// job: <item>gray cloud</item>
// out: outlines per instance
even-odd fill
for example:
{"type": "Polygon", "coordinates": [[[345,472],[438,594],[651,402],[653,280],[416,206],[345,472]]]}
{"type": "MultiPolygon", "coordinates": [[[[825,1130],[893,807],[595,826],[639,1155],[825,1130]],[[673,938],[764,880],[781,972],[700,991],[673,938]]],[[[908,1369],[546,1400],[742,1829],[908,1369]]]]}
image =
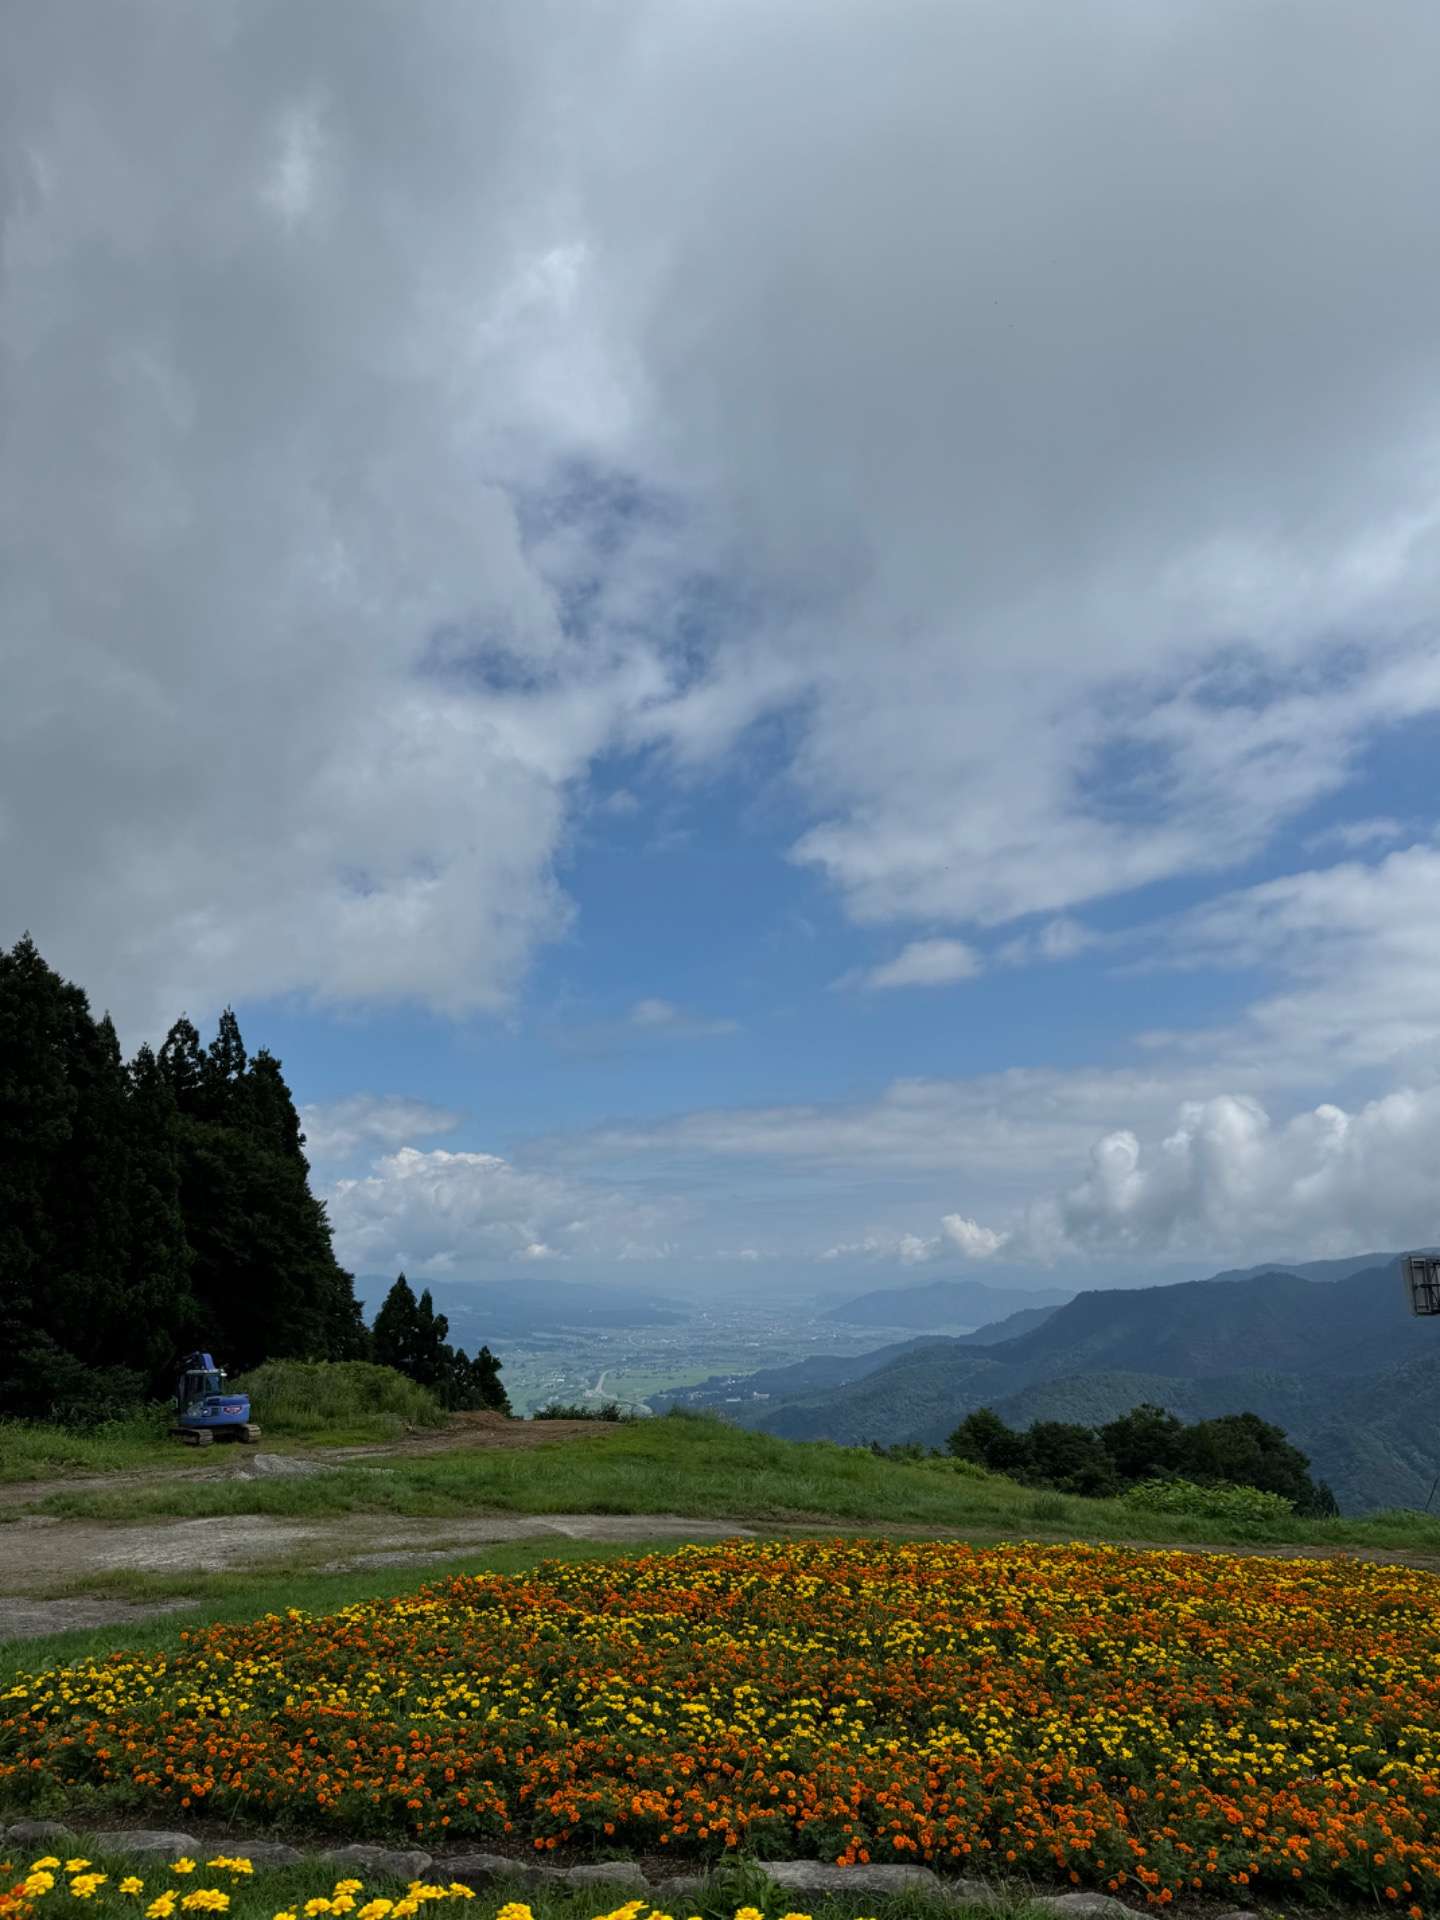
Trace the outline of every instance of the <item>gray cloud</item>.
{"type": "Polygon", "coordinates": [[[190,8],[137,0],[101,10],[24,9],[12,38],[2,181],[6,701],[0,880],[54,956],[142,1021],[179,1004],[298,989],[334,1001],[414,996],[455,1012],[498,1005],[569,912],[551,869],[572,792],[604,744],[650,741],[703,760],[766,710],[797,708],[792,792],[811,819],[795,855],[828,875],[861,920],[994,921],[1236,859],[1338,781],[1370,732],[1440,702],[1440,676],[1417,620],[1436,600],[1437,259],[1423,246],[1440,169],[1435,10],[1399,0],[1384,32],[1341,3],[969,7],[806,0],[792,7],[386,4],[190,8]],[[748,616],[674,656],[666,636],[681,583],[709,570],[731,580],[748,616]],[[596,563],[605,489],[570,490],[571,514],[531,511],[583,471],[628,475],[652,506],[596,563]]]}

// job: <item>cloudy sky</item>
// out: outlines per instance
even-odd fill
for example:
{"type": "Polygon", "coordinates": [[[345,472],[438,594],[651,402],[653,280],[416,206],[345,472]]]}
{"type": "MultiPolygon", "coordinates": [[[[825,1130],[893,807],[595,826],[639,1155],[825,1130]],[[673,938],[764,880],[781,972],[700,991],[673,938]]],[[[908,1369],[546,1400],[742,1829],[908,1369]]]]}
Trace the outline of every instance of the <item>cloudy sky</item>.
{"type": "Polygon", "coordinates": [[[1440,13],[1431,0],[1089,0],[206,0],[0,0],[0,939],[24,930],[137,1040],[229,1003],[284,1058],[348,1262],[491,1278],[526,1270],[747,1287],[1084,1270],[1088,1283],[1440,1237],[1440,857],[1434,775],[1440,708],[1440,13]]]}

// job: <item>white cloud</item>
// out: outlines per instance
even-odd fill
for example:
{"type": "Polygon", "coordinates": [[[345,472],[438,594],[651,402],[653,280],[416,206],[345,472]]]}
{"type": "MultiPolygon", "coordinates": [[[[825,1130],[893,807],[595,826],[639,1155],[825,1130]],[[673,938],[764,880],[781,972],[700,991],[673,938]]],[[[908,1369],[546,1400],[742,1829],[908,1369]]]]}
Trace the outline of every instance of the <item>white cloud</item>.
{"type": "Polygon", "coordinates": [[[682,1037],[730,1034],[738,1030],[738,1023],[728,1018],[712,1019],[694,1015],[670,1001],[660,998],[642,998],[631,1007],[628,1017],[629,1023],[634,1027],[682,1037]]]}
{"type": "Polygon", "coordinates": [[[942,1221],[942,1230],[946,1241],[967,1260],[982,1260],[992,1258],[1006,1247],[1008,1235],[982,1226],[975,1220],[956,1213],[945,1215],[942,1221]]]}
{"type": "Polygon", "coordinates": [[[1038,928],[1005,943],[998,950],[996,958],[1006,965],[1064,962],[1099,944],[1099,936],[1083,923],[1071,916],[1061,915],[1047,921],[1038,928]]]}
{"type": "Polygon", "coordinates": [[[424,1274],[459,1273],[498,1262],[576,1259],[615,1261],[660,1259],[674,1250],[667,1231],[676,1210],[563,1175],[522,1170],[499,1156],[476,1152],[422,1151],[408,1145],[375,1161],[368,1175],[335,1181],[328,1200],[341,1261],[356,1271],[404,1270],[424,1274]]]}
{"type": "Polygon", "coordinates": [[[871,1232],[857,1240],[838,1243],[824,1250],[820,1256],[823,1261],[865,1261],[889,1263],[896,1262],[904,1266],[924,1264],[934,1257],[940,1246],[938,1238],[929,1239],[909,1232],[871,1232]]]}
{"type": "Polygon", "coordinates": [[[629,1017],[632,1024],[643,1027],[672,1026],[681,1019],[680,1010],[672,1003],[656,997],[637,1001],[631,1009],[629,1017]]]}
{"type": "Polygon", "coordinates": [[[1092,1149],[1088,1171],[1075,1185],[1028,1208],[1009,1239],[1011,1251],[1034,1258],[1192,1252],[1208,1257],[1232,1252],[1252,1259],[1274,1254],[1346,1252],[1359,1247],[1433,1243],[1440,1234],[1440,1201],[1433,1174],[1440,1154],[1440,1086],[1396,1091],[1350,1112],[1327,1102],[1276,1125],[1258,1100],[1230,1095],[1183,1105],[1170,1132],[1144,1141],[1128,1128],[1105,1135],[1092,1149]]]}
{"type": "Polygon", "coordinates": [[[303,1105],[299,1114],[306,1137],[308,1155],[312,1162],[340,1163],[362,1150],[382,1146],[393,1147],[455,1131],[462,1123],[463,1115],[424,1100],[404,1095],[359,1093],[333,1102],[303,1105]]]}
{"type": "Polygon", "coordinates": [[[974,978],[981,972],[983,963],[979,954],[965,942],[949,938],[929,938],[911,942],[890,961],[869,970],[863,977],[863,983],[874,990],[918,986],[943,986],[974,978]]]}
{"type": "Polygon", "coordinates": [[[1392,844],[1408,837],[1411,830],[1402,822],[1389,816],[1377,816],[1338,822],[1306,838],[1304,845],[1311,852],[1338,849],[1349,852],[1392,844]]]}
{"type": "Polygon", "coordinates": [[[7,700],[0,715],[0,886],[52,958],[135,1024],[286,991],[338,1002],[415,998],[452,1013],[499,1007],[571,912],[553,870],[571,806],[606,751],[655,743],[686,764],[721,761],[752,720],[784,711],[797,860],[828,877],[860,921],[991,924],[1240,859],[1350,774],[1358,751],[1387,726],[1440,706],[1430,619],[1440,588],[1440,359],[1434,338],[1440,259],[1420,246],[1440,179],[1440,13],[1426,0],[1395,0],[1380,36],[1361,7],[1104,1],[1079,9],[875,7],[851,0],[571,9],[544,0],[180,11],[117,1],[86,16],[40,7],[10,52],[0,138],[8,405],[0,485],[7,700]],[[697,580],[732,582],[739,612],[682,619],[697,580]]]}
{"type": "Polygon", "coordinates": [[[1281,984],[1256,1000],[1233,1030],[1192,1034],[1183,1044],[1216,1060],[1258,1059],[1270,1078],[1336,1079],[1358,1071],[1383,1069],[1400,1079],[1412,1077],[1421,1060],[1440,1065],[1440,973],[1434,962],[1440,947],[1440,849],[1428,842],[1392,852],[1374,864],[1352,861],[1292,875],[1220,896],[1161,929],[1170,959],[1185,966],[1266,968],[1281,984]]]}

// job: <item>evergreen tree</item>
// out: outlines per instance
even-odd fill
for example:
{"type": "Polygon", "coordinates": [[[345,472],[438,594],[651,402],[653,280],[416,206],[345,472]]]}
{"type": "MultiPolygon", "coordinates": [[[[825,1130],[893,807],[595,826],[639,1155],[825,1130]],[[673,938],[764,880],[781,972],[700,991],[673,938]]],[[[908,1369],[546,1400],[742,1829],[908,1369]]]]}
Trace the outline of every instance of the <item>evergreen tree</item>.
{"type": "Polygon", "coordinates": [[[377,1364],[390,1367],[412,1379],[417,1378],[419,1349],[418,1302],[403,1271],[387,1294],[376,1315],[371,1332],[372,1357],[377,1364]]]}
{"type": "Polygon", "coordinates": [[[146,1131],[110,1020],[93,1020],[84,993],[48,968],[28,937],[0,959],[0,1411],[84,1420],[105,1418],[164,1382],[172,1323],[183,1319],[188,1303],[184,1241],[179,1229],[175,1170],[146,1131]]]}
{"type": "Polygon", "coordinates": [[[198,1031],[183,1013],[171,1028],[160,1050],[158,1066],[171,1088],[177,1111],[185,1115],[196,1115],[202,1110],[206,1073],[206,1062],[198,1031]]]}
{"type": "Polygon", "coordinates": [[[369,1347],[351,1276],[335,1260],[326,1208],[310,1191],[298,1117],[278,1061],[265,1051],[249,1063],[234,1013],[227,1009],[212,1047],[202,1054],[197,1033],[186,1019],[176,1023],[159,1057],[178,1102],[182,1208],[194,1261],[191,1281],[210,1346],[236,1371],[269,1357],[362,1358],[369,1347]]]}
{"type": "Polygon", "coordinates": [[[373,1357],[377,1363],[393,1367],[432,1392],[450,1410],[492,1409],[510,1414],[509,1400],[499,1379],[500,1362],[486,1345],[473,1360],[448,1344],[449,1318],[436,1312],[428,1288],[417,1298],[403,1272],[388,1292],[375,1317],[371,1336],[373,1357]]]}

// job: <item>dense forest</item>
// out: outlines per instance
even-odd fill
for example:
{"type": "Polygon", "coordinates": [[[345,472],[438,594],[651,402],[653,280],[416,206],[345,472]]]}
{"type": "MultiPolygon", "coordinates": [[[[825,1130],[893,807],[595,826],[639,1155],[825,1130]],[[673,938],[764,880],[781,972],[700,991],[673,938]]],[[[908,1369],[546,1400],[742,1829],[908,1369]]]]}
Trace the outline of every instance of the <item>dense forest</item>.
{"type": "Polygon", "coordinates": [[[1161,1407],[1144,1403],[1100,1428],[1053,1420],[1035,1422],[1027,1429],[1013,1429],[990,1407],[981,1407],[964,1418],[947,1440],[950,1453],[1021,1482],[1090,1497],[1107,1497],[1148,1482],[1180,1478],[1205,1486],[1244,1486],[1282,1497],[1301,1515],[1328,1516],[1338,1511],[1331,1488],[1311,1478],[1309,1460],[1278,1427],[1246,1412],[1185,1424],[1161,1407]]]}
{"type": "Polygon", "coordinates": [[[0,1415],[94,1421],[170,1393],[177,1356],[196,1346],[210,1349],[233,1374],[272,1358],[381,1359],[413,1374],[450,1406],[506,1405],[495,1358],[485,1348],[473,1362],[447,1346],[445,1321],[399,1279],[372,1335],[364,1324],[351,1277],[336,1260],[324,1204],[312,1194],[300,1122],[279,1061],[264,1048],[249,1056],[233,1012],[226,1010],[208,1047],[188,1018],[178,1018],[158,1052],[147,1045],[126,1062],[110,1017],[94,1018],[84,991],[49,968],[28,936],[0,955],[0,1415]]]}

